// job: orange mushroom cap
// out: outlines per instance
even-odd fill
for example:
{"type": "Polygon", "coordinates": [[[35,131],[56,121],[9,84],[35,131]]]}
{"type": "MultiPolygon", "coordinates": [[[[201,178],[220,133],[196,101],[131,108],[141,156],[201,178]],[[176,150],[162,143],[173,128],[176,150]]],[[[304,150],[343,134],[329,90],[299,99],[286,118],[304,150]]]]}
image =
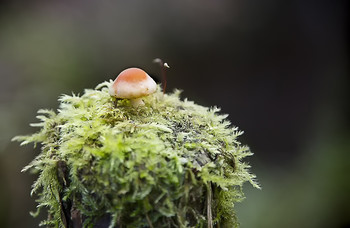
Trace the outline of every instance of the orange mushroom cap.
{"type": "Polygon", "coordinates": [[[120,73],[115,80],[111,86],[109,90],[109,94],[118,98],[122,98],[133,99],[142,97],[151,94],[155,92],[157,87],[155,82],[146,72],[141,69],[137,68],[128,68],[120,73]]]}

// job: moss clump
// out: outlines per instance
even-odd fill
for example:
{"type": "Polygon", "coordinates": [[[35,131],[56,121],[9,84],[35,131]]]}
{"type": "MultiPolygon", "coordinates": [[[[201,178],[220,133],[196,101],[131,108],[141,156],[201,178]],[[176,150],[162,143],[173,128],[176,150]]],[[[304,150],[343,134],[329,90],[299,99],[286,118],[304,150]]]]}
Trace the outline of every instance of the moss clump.
{"type": "Polygon", "coordinates": [[[247,146],[242,146],[236,138],[243,133],[231,127],[225,115],[216,114],[220,109],[214,108],[210,109],[179,98],[180,91],[163,95],[160,89],[154,94],[144,98],[145,105],[135,108],[126,100],[117,100],[108,94],[108,87],[111,82],[104,82],[93,90],[87,89],[82,96],[63,96],[59,99],[60,107],[57,114],[53,111],[39,110],[41,122],[31,126],[40,127],[39,132],[29,136],[21,136],[14,138],[24,144],[33,143],[42,145],[41,152],[23,171],[30,170],[38,174],[38,178],[33,185],[32,194],[37,193],[38,208],[48,208],[48,218],[41,223],[50,227],[92,227],[97,224],[112,227],[234,227],[237,223],[233,205],[243,199],[242,184],[247,181],[258,188],[253,175],[248,172],[249,166],[241,160],[252,154],[247,146]]]}

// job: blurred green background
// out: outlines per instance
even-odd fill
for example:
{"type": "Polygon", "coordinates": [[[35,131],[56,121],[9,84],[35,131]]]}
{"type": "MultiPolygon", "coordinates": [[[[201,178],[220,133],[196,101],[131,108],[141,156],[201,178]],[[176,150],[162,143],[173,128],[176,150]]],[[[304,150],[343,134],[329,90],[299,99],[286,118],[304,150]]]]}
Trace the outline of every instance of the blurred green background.
{"type": "Polygon", "coordinates": [[[1,227],[37,227],[40,218],[32,219],[29,214],[29,210],[35,210],[35,201],[29,194],[31,185],[35,177],[19,171],[38,154],[38,148],[33,151],[32,145],[24,147],[10,141],[13,136],[37,131],[28,124],[34,122],[38,108],[58,108],[57,98],[62,94],[81,93],[84,88],[93,88],[100,82],[114,78],[123,69],[133,66],[141,67],[160,82],[159,67],[151,62],[155,58],[163,58],[172,67],[168,72],[168,91],[179,88],[184,90],[183,96],[201,105],[222,107],[222,113],[228,113],[232,123],[246,132],[239,140],[249,145],[255,154],[249,161],[262,186],[262,191],[244,185],[247,199],[236,206],[241,227],[312,227],[350,227],[350,189],[349,178],[350,168],[349,89],[348,66],[347,1],[301,1],[256,0],[246,1],[236,0],[136,1],[50,0],[12,1],[0,1],[0,221],[1,227]]]}

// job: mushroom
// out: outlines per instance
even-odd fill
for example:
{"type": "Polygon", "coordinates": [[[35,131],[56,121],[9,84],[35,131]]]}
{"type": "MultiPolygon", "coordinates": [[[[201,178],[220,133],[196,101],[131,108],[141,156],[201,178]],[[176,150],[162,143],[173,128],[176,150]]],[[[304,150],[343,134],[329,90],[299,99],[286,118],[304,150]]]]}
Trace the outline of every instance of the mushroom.
{"type": "Polygon", "coordinates": [[[117,77],[109,89],[109,95],[119,98],[123,98],[130,99],[131,104],[135,107],[140,105],[144,105],[144,101],[140,98],[149,95],[156,91],[157,86],[155,82],[146,72],[141,69],[137,68],[128,68],[121,72],[117,77]]]}

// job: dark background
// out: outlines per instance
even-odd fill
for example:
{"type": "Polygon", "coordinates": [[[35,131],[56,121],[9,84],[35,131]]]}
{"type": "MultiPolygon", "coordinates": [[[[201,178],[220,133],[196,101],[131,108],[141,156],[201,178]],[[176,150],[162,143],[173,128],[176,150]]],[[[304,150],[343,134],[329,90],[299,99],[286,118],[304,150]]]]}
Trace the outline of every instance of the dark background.
{"type": "Polygon", "coordinates": [[[34,198],[29,198],[30,187],[35,177],[19,171],[38,154],[38,149],[32,150],[32,145],[23,147],[9,141],[14,135],[34,133],[37,129],[29,128],[29,123],[35,122],[36,111],[40,108],[58,108],[57,98],[62,94],[82,93],[84,88],[93,88],[100,82],[114,78],[123,69],[133,66],[141,67],[156,79],[160,80],[159,66],[151,62],[155,58],[162,58],[172,67],[168,72],[168,91],[178,88],[183,90],[183,97],[205,106],[219,106],[234,124],[246,132],[239,140],[250,146],[255,155],[248,159],[262,186],[262,190],[257,190],[246,184],[244,188],[248,199],[235,206],[243,228],[248,227],[346,227],[350,225],[350,204],[349,163],[350,159],[349,98],[347,12],[347,1],[212,0],[160,1],[102,1],[86,0],[74,1],[62,0],[0,1],[0,217],[1,227],[36,227],[40,218],[32,219],[28,212],[35,209],[34,198]]]}

